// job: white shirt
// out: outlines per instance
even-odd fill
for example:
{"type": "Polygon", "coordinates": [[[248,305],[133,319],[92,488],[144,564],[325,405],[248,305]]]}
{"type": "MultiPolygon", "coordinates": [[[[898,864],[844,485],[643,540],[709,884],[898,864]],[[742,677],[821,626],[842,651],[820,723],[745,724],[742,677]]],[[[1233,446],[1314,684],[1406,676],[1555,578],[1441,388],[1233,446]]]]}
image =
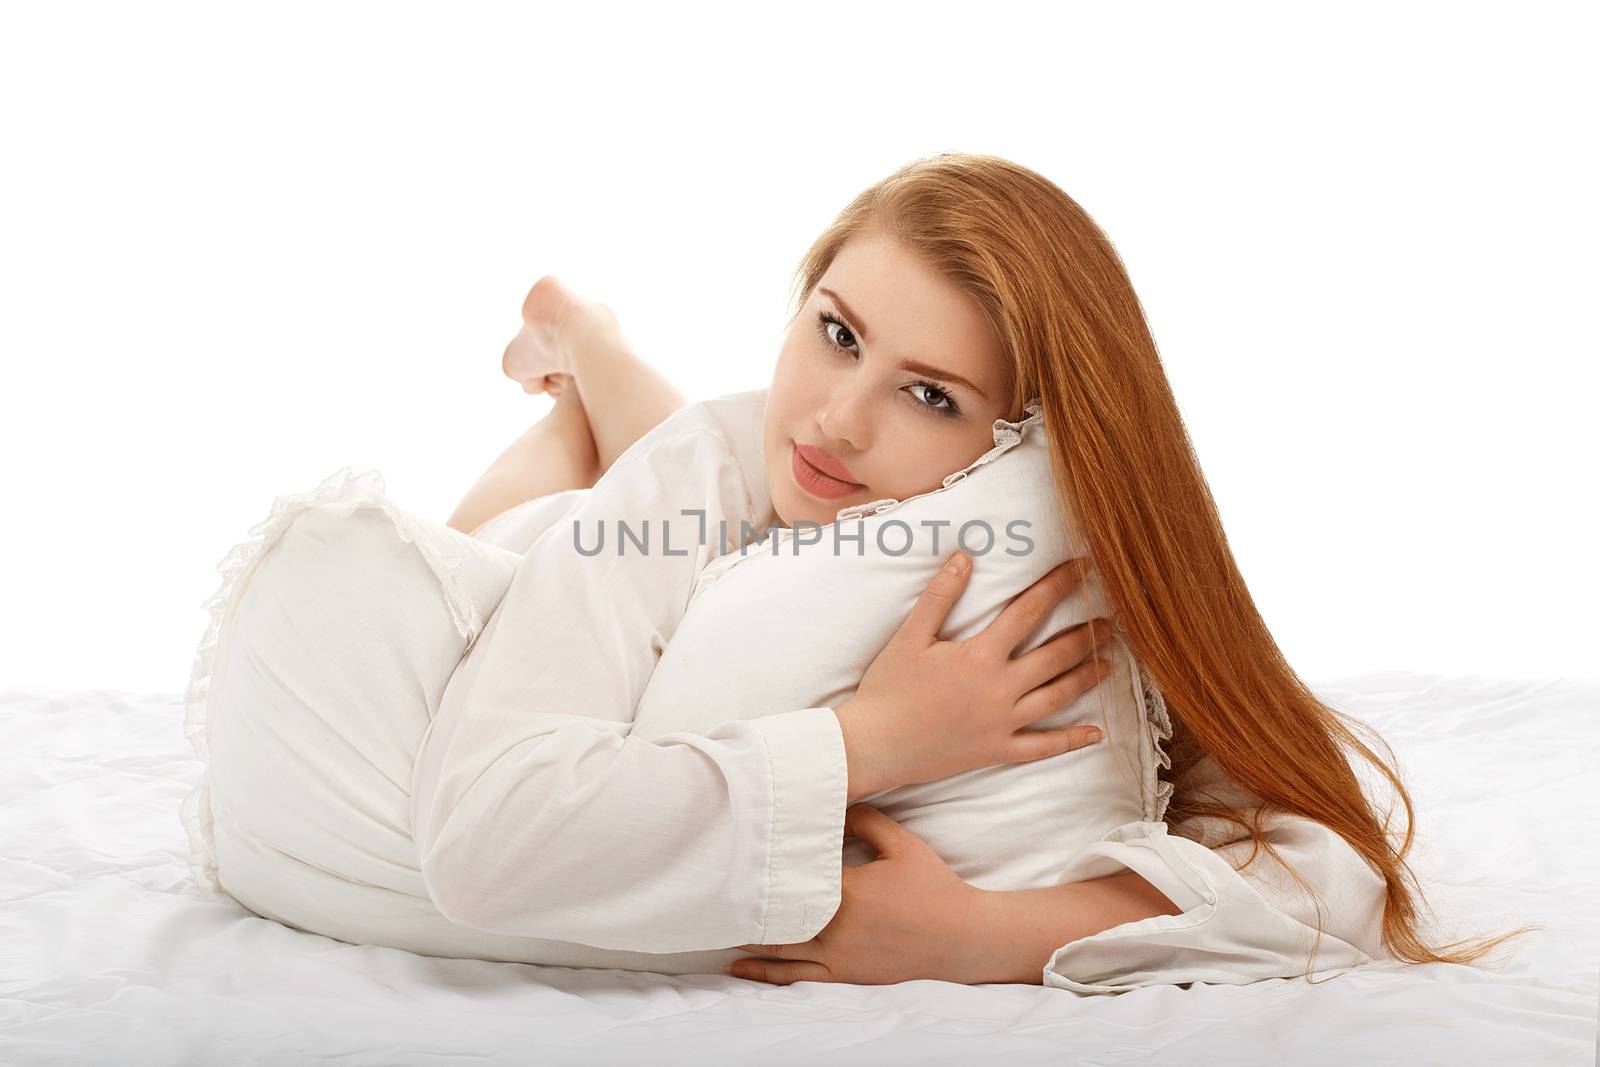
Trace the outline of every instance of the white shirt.
{"type": "MultiPolygon", "coordinates": [[[[630,733],[633,712],[706,564],[739,546],[742,521],[763,530],[772,510],[748,405],[720,398],[685,407],[633,444],[594,487],[541,497],[486,523],[475,535],[525,553],[498,608],[455,672],[420,748],[411,783],[414,837],[427,890],[443,916],[464,925],[507,934],[649,953],[683,953],[751,943],[793,943],[813,938],[838,911],[847,772],[838,721],[830,707],[801,708],[647,739],[630,733]],[[650,553],[583,555],[573,541],[574,521],[587,541],[602,526],[612,537],[619,521],[656,531],[650,553]],[[686,507],[704,508],[705,543],[679,542],[686,507]],[[661,550],[659,530],[671,519],[673,554],[661,550]]],[[[1112,928],[1058,948],[1044,969],[1043,983],[1090,994],[1189,981],[1236,983],[1301,974],[1315,932],[1316,908],[1263,852],[1244,872],[1232,869],[1250,849],[1229,826],[1133,822],[1080,853],[1061,882],[1135,870],[1185,910],[1112,928]]],[[[1323,898],[1323,933],[1315,969],[1349,966],[1385,956],[1378,934],[1385,894],[1377,874],[1337,835],[1311,820],[1276,814],[1265,821],[1274,844],[1323,898]]],[[[1244,795],[1210,766],[1198,775],[1235,801],[1244,795]]]]}

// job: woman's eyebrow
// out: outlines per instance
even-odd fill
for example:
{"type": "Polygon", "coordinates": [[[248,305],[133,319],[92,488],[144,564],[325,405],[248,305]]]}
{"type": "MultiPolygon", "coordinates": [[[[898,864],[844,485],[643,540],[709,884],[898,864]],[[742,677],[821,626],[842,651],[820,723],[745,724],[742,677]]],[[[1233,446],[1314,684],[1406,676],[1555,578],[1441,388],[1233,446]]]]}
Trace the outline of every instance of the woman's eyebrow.
{"type": "Polygon", "coordinates": [[[973,383],[962,377],[928,364],[913,360],[903,360],[900,365],[902,369],[911,371],[928,377],[940,379],[963,385],[985,400],[989,399],[987,395],[973,383]]]}
{"type": "MultiPolygon", "coordinates": [[[[962,385],[971,390],[984,400],[989,399],[986,393],[967,379],[932,365],[913,360],[903,360],[900,365],[901,369],[962,385]]],[[[819,285],[817,291],[829,297],[852,323],[856,332],[863,343],[871,342],[866,323],[845,302],[835,291],[819,285]]]]}
{"type": "Polygon", "coordinates": [[[856,331],[863,342],[869,342],[870,338],[866,324],[842,299],[837,293],[824,287],[819,286],[818,291],[827,296],[836,304],[853,323],[856,331]]]}

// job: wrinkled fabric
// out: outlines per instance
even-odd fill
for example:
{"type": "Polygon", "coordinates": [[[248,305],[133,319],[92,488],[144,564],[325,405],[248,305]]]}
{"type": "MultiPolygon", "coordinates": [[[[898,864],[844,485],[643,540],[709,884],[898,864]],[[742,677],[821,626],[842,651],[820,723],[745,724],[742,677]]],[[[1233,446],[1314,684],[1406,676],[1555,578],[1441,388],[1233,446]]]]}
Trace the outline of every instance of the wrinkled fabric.
{"type": "MultiPolygon", "coordinates": [[[[230,550],[220,568],[224,577],[186,702],[186,731],[204,770],[179,811],[191,844],[190,863],[195,885],[286,926],[357,945],[389,947],[423,955],[681,974],[716,973],[739,952],[729,949],[671,954],[609,949],[562,940],[508,935],[453,922],[435,905],[426,886],[413,836],[411,780],[417,755],[447,685],[477,633],[472,622],[489,618],[506,591],[522,555],[413,514],[387,500],[377,471],[352,476],[345,469],[308,492],[279,497],[253,539],[230,550]]],[[[623,862],[590,851],[602,863],[623,862]]]]}
{"type": "Polygon", "coordinates": [[[528,547],[500,604],[450,680],[418,754],[412,783],[413,831],[428,893],[447,919],[483,930],[655,954],[805,939],[821,928],[837,906],[847,776],[840,725],[830,707],[806,708],[648,739],[630,733],[634,709],[689,600],[697,573],[771,512],[763,478],[747,479],[735,449],[760,445],[748,432],[749,407],[715,400],[681,409],[633,444],[591,490],[528,547]],[[621,540],[621,524],[657,537],[652,551],[621,540]]]}
{"type": "MultiPolygon", "coordinates": [[[[1195,982],[1241,984],[1392,959],[1380,935],[1387,887],[1376,871],[1342,837],[1312,819],[1272,812],[1261,819],[1265,836],[1316,896],[1297,885],[1280,863],[1261,848],[1251,860],[1251,843],[1242,830],[1223,820],[1199,816],[1170,826],[1164,822],[1129,822],[1081,852],[1063,873],[1062,882],[1102,877],[1127,869],[1135,871],[1182,909],[1182,914],[1154,916],[1116,926],[1058,947],[1044,967],[1044,984],[1085,993],[1118,993],[1146,986],[1195,982]]],[[[1184,789],[1205,790],[1207,798],[1244,810],[1261,802],[1224,775],[1208,755],[1197,763],[1184,789]]]]}
{"type": "Polygon", "coordinates": [[[1383,671],[1317,684],[1318,695],[1381,732],[1406,767],[1418,806],[1417,874],[1453,936],[1484,935],[1535,921],[1542,927],[1478,966],[1372,963],[1329,980],[1156,986],[1113,997],[1039,986],[918,981],[879,986],[805,982],[779,988],[714,973],[655,973],[497,961],[487,934],[484,958],[441,958],[318,936],[256,917],[227,896],[197,891],[186,877],[186,846],[172,809],[203,771],[177,728],[178,695],[85,687],[44,691],[10,686],[0,696],[0,1064],[381,1064],[700,1065],[1085,1064],[1336,1067],[1369,1064],[1592,1065],[1600,939],[1600,857],[1588,815],[1600,778],[1592,753],[1600,684],[1573,680],[1454,677],[1383,671]]]}

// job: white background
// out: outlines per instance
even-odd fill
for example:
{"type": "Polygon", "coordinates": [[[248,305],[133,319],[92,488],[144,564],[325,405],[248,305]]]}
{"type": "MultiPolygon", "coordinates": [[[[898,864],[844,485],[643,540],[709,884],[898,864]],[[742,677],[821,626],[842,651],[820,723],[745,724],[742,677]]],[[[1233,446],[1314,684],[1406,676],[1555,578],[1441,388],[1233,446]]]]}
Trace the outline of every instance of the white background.
{"type": "Polygon", "coordinates": [[[442,522],[486,465],[547,408],[498,372],[526,288],[549,272],[616,309],[631,340],[696,399],[765,385],[776,356],[793,266],[812,238],[855,193],[915,156],[951,149],[1001,154],[1042,172],[1086,207],[1127,263],[1250,590],[1289,659],[1311,683],[1378,668],[1516,677],[1596,676],[1596,265],[1595,28],[1590,4],[919,4],[840,5],[9,5],[1,17],[0,452],[5,459],[0,687],[182,691],[222,554],[267,514],[274,496],[308,489],[339,467],[378,468],[399,505],[442,522]]]}

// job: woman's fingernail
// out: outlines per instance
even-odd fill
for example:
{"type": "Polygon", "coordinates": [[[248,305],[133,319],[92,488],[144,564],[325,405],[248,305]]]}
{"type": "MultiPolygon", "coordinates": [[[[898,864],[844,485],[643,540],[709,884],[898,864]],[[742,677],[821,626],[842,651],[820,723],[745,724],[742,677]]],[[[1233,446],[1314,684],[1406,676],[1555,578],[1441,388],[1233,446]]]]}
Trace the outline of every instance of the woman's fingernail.
{"type": "Polygon", "coordinates": [[[1089,743],[1098,742],[1103,736],[1100,730],[1096,728],[1091,728],[1084,732],[1089,743]]]}
{"type": "Polygon", "coordinates": [[[959,574],[965,571],[967,564],[967,559],[965,555],[959,551],[953,554],[945,566],[945,570],[953,574],[959,574]]]}

